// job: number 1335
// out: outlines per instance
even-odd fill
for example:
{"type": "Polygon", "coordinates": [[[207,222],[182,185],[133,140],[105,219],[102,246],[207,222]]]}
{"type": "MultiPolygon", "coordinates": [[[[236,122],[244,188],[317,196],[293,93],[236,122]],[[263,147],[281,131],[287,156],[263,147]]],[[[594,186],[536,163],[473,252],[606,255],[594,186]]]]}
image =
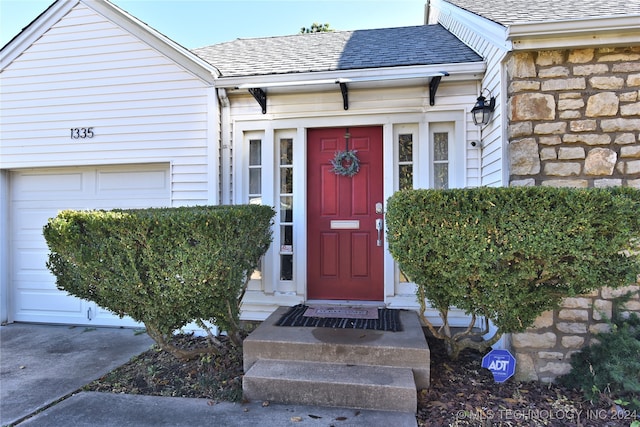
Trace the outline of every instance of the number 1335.
{"type": "Polygon", "coordinates": [[[78,139],[93,138],[94,136],[93,127],[88,127],[90,128],[71,128],[70,131],[70,135],[71,139],[78,139]]]}

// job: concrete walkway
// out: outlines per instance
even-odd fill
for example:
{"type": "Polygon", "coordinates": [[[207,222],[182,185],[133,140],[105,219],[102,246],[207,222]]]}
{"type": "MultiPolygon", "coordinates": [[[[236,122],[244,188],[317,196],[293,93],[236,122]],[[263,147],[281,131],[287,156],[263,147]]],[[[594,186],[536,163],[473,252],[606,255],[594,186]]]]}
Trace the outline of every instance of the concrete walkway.
{"type": "Polygon", "coordinates": [[[98,328],[21,324],[0,326],[0,425],[5,426],[90,426],[94,427],[119,426],[286,426],[375,426],[416,427],[415,417],[405,413],[273,404],[264,407],[260,401],[244,404],[224,403],[214,404],[206,399],[190,399],[90,392],[77,392],[81,387],[125,363],[132,357],[148,349],[153,341],[145,334],[137,334],[132,329],[98,328]]]}

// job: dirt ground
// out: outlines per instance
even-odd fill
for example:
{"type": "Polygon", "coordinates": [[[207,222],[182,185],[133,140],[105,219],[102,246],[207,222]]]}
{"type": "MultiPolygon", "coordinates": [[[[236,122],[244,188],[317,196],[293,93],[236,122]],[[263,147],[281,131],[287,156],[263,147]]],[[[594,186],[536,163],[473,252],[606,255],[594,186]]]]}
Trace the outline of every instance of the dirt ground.
{"type": "MultiPolygon", "coordinates": [[[[510,379],[501,384],[495,383],[490,372],[481,367],[482,354],[465,350],[457,361],[448,360],[440,341],[428,337],[431,353],[431,388],[419,391],[417,421],[420,426],[601,426],[628,427],[633,420],[612,402],[606,399],[596,402],[585,401],[579,392],[551,384],[535,383],[521,383],[510,379]]],[[[124,365],[85,387],[86,390],[106,392],[139,394],[210,399],[213,403],[221,401],[242,401],[242,350],[227,344],[219,356],[206,356],[187,362],[178,360],[171,355],[154,347],[124,365]]],[[[204,338],[180,335],[174,339],[182,346],[191,348],[204,345],[204,338]]]]}

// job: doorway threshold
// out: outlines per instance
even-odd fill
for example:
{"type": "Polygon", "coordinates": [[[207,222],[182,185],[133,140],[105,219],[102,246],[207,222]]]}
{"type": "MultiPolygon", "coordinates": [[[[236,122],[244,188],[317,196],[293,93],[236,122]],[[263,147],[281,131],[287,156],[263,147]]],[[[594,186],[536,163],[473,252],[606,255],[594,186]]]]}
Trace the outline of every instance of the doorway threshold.
{"type": "Polygon", "coordinates": [[[305,303],[307,305],[316,305],[333,306],[370,307],[386,308],[386,305],[384,301],[370,301],[348,300],[317,300],[306,300],[305,303]]]}

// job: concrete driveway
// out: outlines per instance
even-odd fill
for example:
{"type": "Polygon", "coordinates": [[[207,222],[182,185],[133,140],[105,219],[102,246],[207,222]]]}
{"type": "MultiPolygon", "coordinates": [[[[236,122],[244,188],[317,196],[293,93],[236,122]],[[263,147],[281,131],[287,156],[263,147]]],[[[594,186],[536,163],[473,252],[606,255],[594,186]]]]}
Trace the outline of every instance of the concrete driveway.
{"type": "Polygon", "coordinates": [[[2,426],[13,424],[36,411],[66,396],[128,361],[134,356],[147,350],[154,342],[145,334],[136,334],[133,329],[101,328],[23,324],[16,323],[0,327],[0,422],[2,426]]]}

